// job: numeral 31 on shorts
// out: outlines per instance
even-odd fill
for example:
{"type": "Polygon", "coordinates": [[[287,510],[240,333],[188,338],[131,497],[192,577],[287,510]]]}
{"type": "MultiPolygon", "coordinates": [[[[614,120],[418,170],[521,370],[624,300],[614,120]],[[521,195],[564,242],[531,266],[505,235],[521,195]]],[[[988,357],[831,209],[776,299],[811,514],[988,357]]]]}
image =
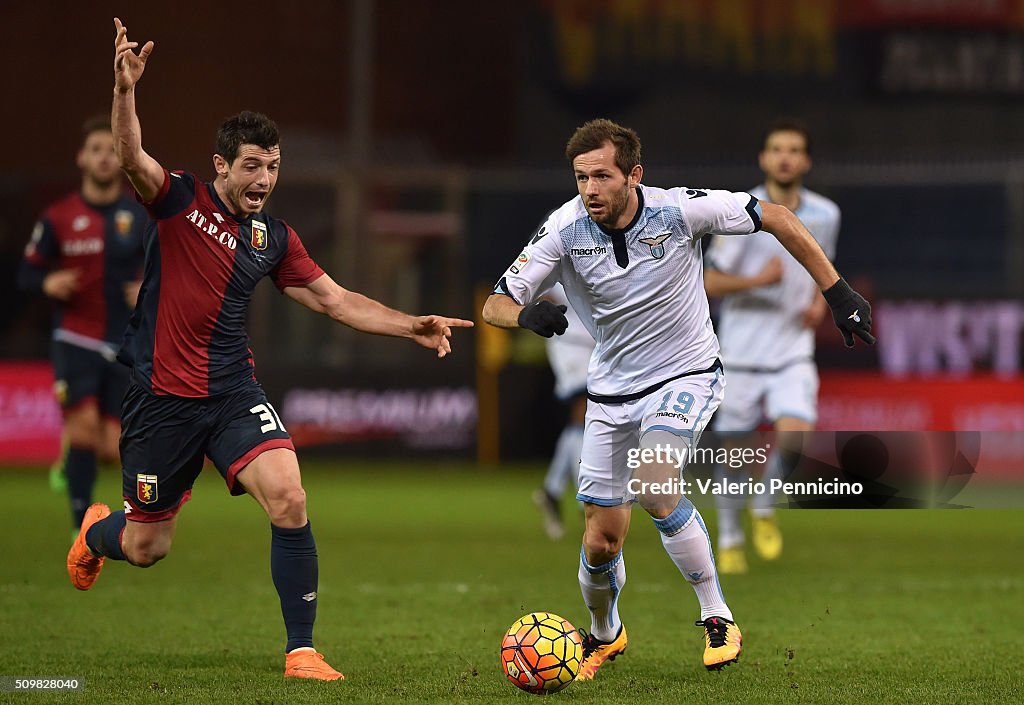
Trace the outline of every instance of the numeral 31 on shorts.
{"type": "Polygon", "coordinates": [[[259,420],[264,422],[260,429],[262,433],[265,433],[279,429],[286,432],[286,430],[277,413],[273,406],[269,403],[260,404],[250,409],[250,412],[257,415],[259,420]]]}

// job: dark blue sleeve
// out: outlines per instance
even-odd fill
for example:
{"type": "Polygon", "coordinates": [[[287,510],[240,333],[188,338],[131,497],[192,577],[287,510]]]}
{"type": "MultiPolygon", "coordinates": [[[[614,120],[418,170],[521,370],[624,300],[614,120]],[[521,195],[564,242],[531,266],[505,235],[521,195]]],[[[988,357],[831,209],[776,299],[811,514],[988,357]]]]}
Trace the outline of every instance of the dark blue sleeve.
{"type": "Polygon", "coordinates": [[[154,220],[162,220],[167,219],[181,212],[194,200],[196,188],[196,181],[194,175],[186,172],[170,172],[164,169],[165,177],[164,182],[157,194],[151,202],[141,202],[154,220]]]}

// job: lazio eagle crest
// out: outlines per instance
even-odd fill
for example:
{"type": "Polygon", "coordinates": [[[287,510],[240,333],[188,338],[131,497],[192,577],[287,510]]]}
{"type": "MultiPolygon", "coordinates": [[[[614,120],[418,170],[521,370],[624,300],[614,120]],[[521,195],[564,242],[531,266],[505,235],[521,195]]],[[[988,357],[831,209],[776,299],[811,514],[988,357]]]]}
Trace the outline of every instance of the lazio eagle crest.
{"type": "Polygon", "coordinates": [[[671,231],[667,231],[654,237],[639,238],[639,242],[647,245],[650,247],[652,256],[656,259],[660,259],[664,257],[665,253],[663,242],[671,236],[671,231]]]}

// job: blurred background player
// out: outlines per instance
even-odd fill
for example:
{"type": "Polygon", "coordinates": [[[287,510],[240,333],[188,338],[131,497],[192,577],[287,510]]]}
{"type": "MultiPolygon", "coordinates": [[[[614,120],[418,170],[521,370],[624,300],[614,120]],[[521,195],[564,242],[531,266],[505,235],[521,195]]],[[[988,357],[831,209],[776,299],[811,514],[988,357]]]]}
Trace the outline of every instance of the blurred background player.
{"type": "MultiPolygon", "coordinates": [[[[811,431],[817,419],[818,374],[814,361],[815,331],[829,307],[811,277],[771,234],[762,231],[745,238],[715,238],[709,250],[704,280],[707,295],[722,297],[718,333],[723,361],[729,374],[730,387],[715,417],[714,429],[732,446],[744,443],[765,419],[780,433],[811,431]]],[[[778,120],[765,133],[758,162],[766,181],[749,192],[756,197],[788,208],[804,223],[830,260],[834,260],[841,213],[835,202],[803,187],[803,178],[811,168],[811,144],[807,128],[796,120],[778,120]]],[[[748,496],[742,496],[716,495],[718,523],[717,565],[722,573],[744,573],[747,569],[741,511],[748,496]]],[[[749,496],[754,549],[763,560],[775,560],[782,552],[782,537],[776,521],[771,494],[749,496]]],[[[784,453],[772,452],[764,472],[764,480],[783,476],[784,453]]],[[[729,477],[730,471],[721,465],[716,468],[717,479],[746,480],[750,469],[742,468],[743,477],[729,477]]]]}
{"type": "Polygon", "coordinates": [[[51,484],[60,490],[65,484],[70,501],[73,533],[77,531],[91,499],[97,473],[97,461],[117,463],[121,401],[128,384],[128,370],[114,359],[138,293],[143,253],[143,233],[149,221],[144,209],[124,192],[121,173],[116,158],[109,117],[93,117],[82,126],[83,140],[75,161],[81,172],[81,188],[48,206],[35,225],[19,271],[19,288],[43,293],[56,302],[51,350],[56,396],[63,412],[63,455],[51,472],[51,484]]]}
{"type": "Polygon", "coordinates": [[[555,378],[555,395],[561,401],[569,405],[569,418],[558,439],[542,488],[534,491],[533,499],[543,513],[545,531],[552,540],[559,540],[565,532],[560,503],[571,480],[574,491],[577,484],[587,402],[586,393],[587,373],[595,342],[569,303],[561,284],[556,284],[547,293],[544,298],[564,308],[568,326],[564,334],[546,339],[546,347],[548,360],[555,378]]]}

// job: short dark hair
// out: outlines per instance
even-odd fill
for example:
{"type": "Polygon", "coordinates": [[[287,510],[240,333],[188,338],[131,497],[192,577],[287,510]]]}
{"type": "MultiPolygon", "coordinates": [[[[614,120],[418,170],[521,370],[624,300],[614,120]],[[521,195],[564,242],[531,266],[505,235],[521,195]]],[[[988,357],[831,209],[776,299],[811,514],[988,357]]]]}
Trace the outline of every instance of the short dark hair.
{"type": "Polygon", "coordinates": [[[565,154],[570,163],[580,155],[600,148],[607,142],[611,142],[615,148],[615,163],[624,175],[628,175],[633,168],[641,163],[641,142],[636,132],[607,119],[594,119],[579,127],[568,141],[565,154]]]}
{"type": "Polygon", "coordinates": [[[812,143],[810,133],[806,123],[798,119],[790,117],[782,117],[773,121],[764,132],[762,136],[761,145],[762,151],[767,145],[768,139],[774,134],[780,132],[794,132],[800,134],[804,138],[806,154],[810,155],[812,150],[812,143]]]}
{"type": "Polygon", "coordinates": [[[91,134],[95,132],[105,132],[112,133],[111,119],[109,115],[98,114],[91,117],[84,121],[81,128],[82,143],[84,144],[91,134]]]}
{"type": "Polygon", "coordinates": [[[242,111],[236,115],[226,119],[218,129],[215,152],[224,158],[229,164],[233,163],[237,156],[242,144],[251,144],[268,150],[280,144],[280,135],[276,123],[264,114],[251,111],[242,111]]]}

